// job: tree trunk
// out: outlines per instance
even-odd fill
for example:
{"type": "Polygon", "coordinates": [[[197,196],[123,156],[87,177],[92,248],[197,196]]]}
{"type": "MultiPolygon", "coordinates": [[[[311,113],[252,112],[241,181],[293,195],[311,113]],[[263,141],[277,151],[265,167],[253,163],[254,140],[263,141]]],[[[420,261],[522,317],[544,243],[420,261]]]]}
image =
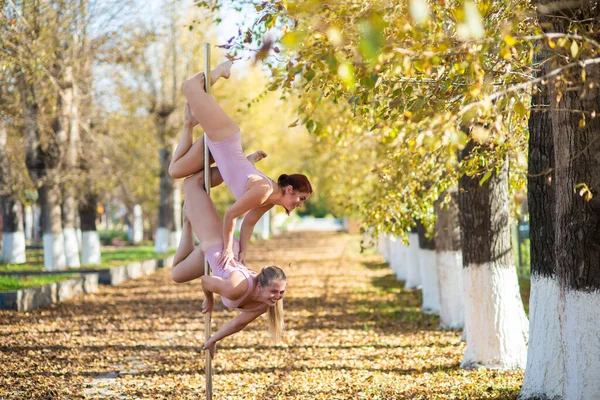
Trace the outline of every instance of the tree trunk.
{"type": "Polygon", "coordinates": [[[0,205],[2,217],[2,259],[4,263],[19,264],[26,262],[25,245],[25,235],[23,227],[23,214],[22,207],[15,194],[11,180],[13,175],[13,167],[6,151],[7,137],[7,132],[3,120],[0,120],[0,205]]]}
{"type": "Polygon", "coordinates": [[[180,185],[175,185],[175,182],[173,180],[173,230],[170,237],[170,247],[175,248],[178,246],[181,238],[182,230],[182,209],[181,192],[180,185]]]}
{"type": "MultiPolygon", "coordinates": [[[[600,70],[596,64],[585,69],[587,78],[581,83],[582,71],[580,67],[570,69],[564,81],[551,81],[550,92],[552,129],[555,159],[555,241],[556,273],[559,286],[559,323],[561,334],[560,347],[563,352],[563,372],[562,395],[564,399],[597,399],[600,392],[600,319],[598,308],[600,298],[600,118],[592,116],[600,111],[600,70]],[[587,189],[593,197],[585,198],[587,189]],[[573,86],[565,88],[565,82],[569,82],[573,86]]],[[[571,33],[576,20],[582,22],[574,26],[578,33],[594,31],[594,39],[598,40],[597,27],[599,22],[598,11],[599,1],[584,1],[572,3],[554,2],[550,4],[562,7],[552,20],[553,32],[571,33]]],[[[557,58],[558,63],[573,62],[557,58]]]]}
{"type": "Polygon", "coordinates": [[[131,211],[129,212],[130,216],[129,218],[130,222],[129,231],[129,239],[134,245],[142,241],[144,237],[143,236],[144,231],[143,228],[143,215],[142,208],[140,204],[135,204],[131,211]]]}
{"type": "Polygon", "coordinates": [[[2,210],[3,231],[2,240],[2,259],[4,263],[17,264],[21,264],[26,262],[25,244],[25,236],[23,226],[23,216],[21,204],[13,196],[3,195],[0,198],[0,206],[2,210]]]}
{"type": "MultiPolygon", "coordinates": [[[[96,227],[98,204],[98,197],[92,165],[97,164],[99,151],[90,134],[93,94],[92,84],[93,80],[92,71],[92,66],[94,55],[90,42],[86,37],[85,27],[81,29],[82,35],[78,36],[80,54],[77,59],[84,60],[80,63],[78,72],[75,79],[77,83],[76,88],[77,111],[76,115],[78,129],[82,124],[88,128],[80,135],[79,130],[71,133],[80,143],[81,156],[78,161],[79,170],[83,178],[83,183],[78,206],[81,234],[81,265],[99,265],[101,261],[101,248],[100,237],[96,227]]],[[[86,13],[82,3],[81,15],[86,13]]],[[[76,154],[70,154],[75,158],[76,154]]]]}
{"type": "Polygon", "coordinates": [[[407,248],[404,244],[400,238],[394,237],[390,237],[389,241],[390,251],[390,265],[395,274],[398,281],[406,281],[406,252],[407,248]]]}
{"type": "MultiPolygon", "coordinates": [[[[32,181],[37,185],[41,210],[41,221],[43,232],[44,254],[44,268],[48,270],[59,270],[67,268],[64,253],[64,243],[62,235],[60,204],[60,190],[58,186],[58,177],[55,171],[58,150],[54,142],[49,143],[47,151],[42,150],[40,139],[40,133],[37,121],[38,111],[34,87],[27,79],[25,73],[21,72],[18,76],[18,80],[22,104],[24,135],[26,146],[26,164],[32,181]]],[[[59,102],[58,107],[62,107],[59,102]]]]}
{"type": "MultiPolygon", "coordinates": [[[[531,287],[529,307],[530,311],[529,344],[525,376],[519,399],[557,398],[562,396],[562,354],[559,343],[560,338],[558,301],[559,299],[558,284],[555,273],[554,236],[555,207],[554,180],[554,149],[550,111],[550,101],[547,85],[541,84],[533,89],[531,104],[532,108],[529,119],[528,202],[530,229],[530,245],[531,287]]],[[[543,62],[545,58],[541,52],[536,59],[540,66],[537,76],[543,76],[550,71],[548,64],[543,62]]]]}
{"type": "Polygon", "coordinates": [[[64,125],[63,129],[68,133],[61,144],[64,149],[65,158],[63,176],[67,177],[63,183],[63,195],[62,212],[63,232],[65,244],[65,252],[67,265],[72,268],[77,268],[80,266],[76,219],[77,211],[77,202],[75,198],[76,184],[76,172],[78,159],[79,131],[78,89],[70,67],[69,67],[65,77],[70,83],[70,88],[64,91],[65,95],[64,113],[65,117],[63,121],[64,125]]]}
{"type": "Polygon", "coordinates": [[[414,230],[408,233],[409,241],[408,249],[405,254],[406,275],[405,289],[415,289],[421,287],[421,278],[419,264],[419,237],[417,232],[414,230]]]}
{"type": "Polygon", "coordinates": [[[173,230],[173,219],[174,215],[173,204],[173,180],[168,173],[168,167],[171,160],[171,152],[169,147],[165,147],[159,150],[160,164],[160,194],[158,220],[158,224],[155,241],[155,249],[156,253],[166,253],[169,248],[170,237],[173,230]]]}
{"type": "Polygon", "coordinates": [[[54,173],[47,175],[45,181],[38,189],[41,212],[41,221],[43,236],[44,260],[44,268],[47,270],[62,270],[66,269],[66,263],[64,239],[62,229],[61,206],[61,194],[59,185],[55,182],[54,173]]]}
{"type": "Polygon", "coordinates": [[[417,227],[419,242],[419,254],[418,259],[421,282],[422,298],[422,312],[427,313],[439,313],[440,305],[437,270],[435,252],[435,241],[426,237],[426,231],[424,226],[418,222],[417,227]]]}
{"type": "MultiPolygon", "coordinates": [[[[267,210],[267,211],[259,220],[256,226],[257,229],[254,231],[258,231],[259,238],[265,240],[270,238],[271,232],[270,228],[271,214],[271,210],[267,210]]],[[[403,258],[402,263],[404,264],[405,260],[403,258]]]]}
{"type": "Polygon", "coordinates": [[[32,230],[33,240],[37,243],[39,243],[41,239],[42,235],[41,220],[41,209],[38,203],[36,203],[32,205],[33,217],[33,225],[32,230]]]}
{"type": "Polygon", "coordinates": [[[24,219],[25,233],[25,237],[26,241],[33,241],[35,236],[34,231],[35,230],[34,223],[34,211],[31,205],[24,205],[24,219]]]}
{"type": "MultiPolygon", "coordinates": [[[[459,180],[459,200],[461,235],[461,241],[463,249],[463,280],[466,334],[467,344],[461,367],[471,368],[480,366],[499,369],[515,369],[524,368],[526,359],[527,321],[520,295],[515,265],[512,257],[510,235],[508,185],[508,164],[506,161],[483,185],[479,185],[479,177],[462,176],[459,180]]],[[[462,154],[464,159],[474,147],[473,142],[469,142],[462,154]]]]}
{"type": "Polygon", "coordinates": [[[89,189],[79,203],[79,214],[82,233],[81,260],[82,265],[99,265],[101,262],[101,257],[100,238],[96,227],[97,209],[97,195],[89,189]]]}
{"type": "Polygon", "coordinates": [[[389,235],[387,234],[381,234],[378,240],[378,250],[379,252],[387,263],[390,263],[390,244],[389,235]]]}
{"type": "Polygon", "coordinates": [[[440,301],[440,326],[444,329],[462,329],[464,325],[464,313],[462,271],[462,256],[458,202],[458,191],[455,187],[446,191],[436,203],[435,247],[440,301]],[[440,203],[448,195],[450,200],[443,208],[440,203]]]}

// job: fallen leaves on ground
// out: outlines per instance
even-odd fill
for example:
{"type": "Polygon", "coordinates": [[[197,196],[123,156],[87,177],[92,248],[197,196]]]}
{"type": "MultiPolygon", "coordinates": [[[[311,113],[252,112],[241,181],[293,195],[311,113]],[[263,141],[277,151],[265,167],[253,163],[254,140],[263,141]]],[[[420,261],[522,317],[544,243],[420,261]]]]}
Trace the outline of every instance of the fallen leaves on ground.
{"type": "MultiPolygon", "coordinates": [[[[310,233],[287,233],[271,240],[252,244],[247,259],[255,271],[270,263],[284,267],[290,281],[285,299],[286,331],[284,342],[275,345],[268,339],[266,319],[255,322],[244,331],[222,341],[214,361],[213,399],[516,399],[523,377],[523,371],[464,370],[459,367],[464,348],[460,332],[438,330],[439,317],[420,313],[420,290],[405,290],[379,256],[373,253],[359,254],[359,238],[339,233],[310,233]]],[[[199,399],[205,397],[204,354],[201,350],[204,339],[200,283],[174,284],[168,271],[161,271],[151,276],[114,287],[104,287],[97,293],[26,313],[0,310],[0,363],[2,370],[0,381],[0,398],[14,399],[29,398],[199,399]]],[[[237,313],[226,310],[219,301],[213,314],[213,331],[237,313]]]]}

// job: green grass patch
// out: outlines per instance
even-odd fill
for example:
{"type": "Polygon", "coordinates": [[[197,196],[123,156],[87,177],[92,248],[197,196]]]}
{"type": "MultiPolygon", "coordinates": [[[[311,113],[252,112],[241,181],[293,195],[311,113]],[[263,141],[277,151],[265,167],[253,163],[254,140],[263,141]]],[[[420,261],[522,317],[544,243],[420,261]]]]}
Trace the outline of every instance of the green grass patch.
{"type": "Polygon", "coordinates": [[[47,284],[71,279],[79,275],[76,274],[59,274],[60,275],[24,276],[20,277],[8,276],[0,276],[0,290],[17,290],[25,288],[38,287],[47,284]]]}
{"type": "Polygon", "coordinates": [[[0,272],[6,272],[33,271],[39,271],[43,270],[43,249],[27,249],[26,252],[26,258],[27,262],[22,264],[5,264],[0,261],[0,272]]]}
{"type": "Polygon", "coordinates": [[[100,268],[124,265],[135,262],[157,258],[163,258],[171,255],[175,253],[175,250],[171,250],[164,254],[156,254],[154,250],[154,246],[132,246],[130,247],[108,247],[102,249],[102,256],[100,268]]]}
{"type": "MultiPolygon", "coordinates": [[[[148,259],[161,258],[174,254],[176,250],[171,250],[165,254],[155,254],[153,246],[127,246],[123,247],[111,246],[106,246],[101,248],[101,262],[100,266],[82,265],[81,269],[100,269],[123,265],[148,259]]],[[[23,264],[6,264],[0,263],[0,272],[43,271],[43,250],[39,249],[26,250],[26,256],[27,262],[23,264]]]]}
{"type": "Polygon", "coordinates": [[[520,277],[518,278],[519,284],[520,292],[524,307],[527,315],[529,314],[529,309],[530,287],[530,279],[526,278],[520,277]]]}

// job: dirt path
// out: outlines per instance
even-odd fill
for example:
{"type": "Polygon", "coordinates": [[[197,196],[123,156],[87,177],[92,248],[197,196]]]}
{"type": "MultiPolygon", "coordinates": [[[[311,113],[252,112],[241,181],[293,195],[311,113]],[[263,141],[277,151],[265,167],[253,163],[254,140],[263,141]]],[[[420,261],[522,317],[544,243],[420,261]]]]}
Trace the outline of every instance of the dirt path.
{"type": "MultiPolygon", "coordinates": [[[[464,371],[459,366],[464,347],[458,332],[437,331],[438,317],[420,314],[420,291],[403,291],[381,258],[374,254],[358,255],[358,239],[341,233],[288,233],[272,240],[253,244],[248,259],[255,271],[267,263],[282,266],[288,275],[289,285],[285,300],[286,314],[286,335],[283,343],[273,345],[268,338],[266,321],[256,322],[241,333],[224,340],[214,361],[214,399],[430,399],[479,398],[516,399],[522,379],[522,372],[464,371]]],[[[99,293],[27,313],[0,311],[0,398],[95,398],[204,399],[203,321],[200,314],[201,290],[199,281],[181,285],[173,284],[167,270],[153,276],[114,287],[102,287],[99,293]]],[[[236,314],[224,309],[219,300],[213,317],[214,329],[236,314]]]]}

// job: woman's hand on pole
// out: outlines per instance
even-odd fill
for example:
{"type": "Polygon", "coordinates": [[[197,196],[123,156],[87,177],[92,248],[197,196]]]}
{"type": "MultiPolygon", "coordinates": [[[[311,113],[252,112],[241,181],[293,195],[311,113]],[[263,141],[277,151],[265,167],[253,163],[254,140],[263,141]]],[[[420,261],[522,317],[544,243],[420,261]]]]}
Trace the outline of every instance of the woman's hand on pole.
{"type": "Polygon", "coordinates": [[[215,358],[214,357],[216,353],[216,342],[212,342],[212,337],[207,341],[205,343],[202,349],[205,350],[209,350],[211,355],[211,358],[215,358]]]}

